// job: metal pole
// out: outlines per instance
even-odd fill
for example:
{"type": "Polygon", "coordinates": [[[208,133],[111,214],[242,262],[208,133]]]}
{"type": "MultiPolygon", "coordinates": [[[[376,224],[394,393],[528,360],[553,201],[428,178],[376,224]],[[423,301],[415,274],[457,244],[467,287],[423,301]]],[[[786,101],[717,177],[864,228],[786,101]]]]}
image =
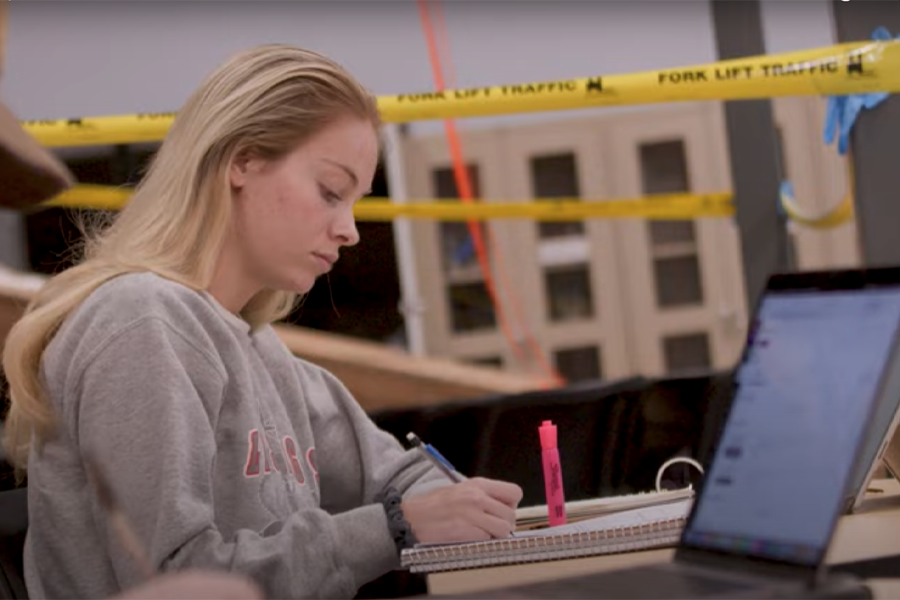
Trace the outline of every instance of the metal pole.
{"type": "Polygon", "coordinates": [[[8,209],[0,209],[0,263],[8,267],[21,271],[31,271],[28,258],[27,241],[24,218],[21,213],[8,209]]]}
{"type": "MultiPolygon", "coordinates": [[[[29,269],[27,257],[27,244],[24,219],[20,213],[6,209],[0,209],[0,262],[12,268],[24,271],[29,269]]],[[[8,14],[7,3],[3,1],[0,5],[0,82],[4,71],[4,64],[5,50],[8,27],[8,14]]]]}
{"type": "MultiPolygon", "coordinates": [[[[778,211],[778,194],[782,176],[778,162],[778,146],[771,102],[766,100],[724,102],[724,107],[737,222],[740,232],[746,291],[749,310],[753,310],[770,274],[789,270],[791,264],[784,217],[778,211]]],[[[758,0],[710,0],[719,60],[766,54],[758,0]]]]}
{"type": "MultiPolygon", "coordinates": [[[[419,291],[411,222],[408,218],[396,218],[393,222],[394,241],[398,267],[401,292],[401,301],[399,309],[404,318],[408,351],[414,355],[424,355],[426,351],[424,328],[424,305],[419,291]]],[[[384,126],[385,146],[384,159],[386,176],[390,196],[393,202],[400,204],[408,202],[408,192],[401,148],[402,140],[398,124],[388,124],[384,126]]]]}
{"type": "MultiPolygon", "coordinates": [[[[863,264],[870,266],[900,265],[900,244],[897,239],[897,231],[900,224],[900,171],[897,160],[898,152],[897,145],[900,138],[900,97],[892,95],[872,110],[862,110],[850,135],[850,149],[854,174],[854,192],[857,225],[863,264]]],[[[900,34],[900,2],[877,2],[873,1],[845,2],[838,1],[831,3],[838,42],[861,41],[871,39],[872,32],[879,26],[884,26],[895,36],[900,34]]]]}

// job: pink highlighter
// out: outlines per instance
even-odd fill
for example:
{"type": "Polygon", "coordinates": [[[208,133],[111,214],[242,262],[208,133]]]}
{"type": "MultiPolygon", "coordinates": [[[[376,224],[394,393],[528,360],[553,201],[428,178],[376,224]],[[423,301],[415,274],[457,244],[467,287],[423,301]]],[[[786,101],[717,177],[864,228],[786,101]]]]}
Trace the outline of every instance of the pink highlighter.
{"type": "Polygon", "coordinates": [[[567,521],[561,467],[557,443],[557,427],[550,421],[544,421],[539,428],[539,432],[542,450],[543,471],[549,519],[549,526],[564,525],[567,521]]]}

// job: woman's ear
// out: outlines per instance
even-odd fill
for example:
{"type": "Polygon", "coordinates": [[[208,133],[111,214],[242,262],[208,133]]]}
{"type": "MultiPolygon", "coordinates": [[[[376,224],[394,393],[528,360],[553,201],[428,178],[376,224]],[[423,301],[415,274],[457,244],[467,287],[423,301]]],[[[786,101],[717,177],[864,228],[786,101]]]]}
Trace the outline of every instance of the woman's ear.
{"type": "Polygon", "coordinates": [[[234,157],[231,162],[229,172],[230,183],[233,188],[239,189],[244,187],[247,183],[248,178],[258,169],[260,160],[253,155],[249,150],[240,150],[234,157]]]}

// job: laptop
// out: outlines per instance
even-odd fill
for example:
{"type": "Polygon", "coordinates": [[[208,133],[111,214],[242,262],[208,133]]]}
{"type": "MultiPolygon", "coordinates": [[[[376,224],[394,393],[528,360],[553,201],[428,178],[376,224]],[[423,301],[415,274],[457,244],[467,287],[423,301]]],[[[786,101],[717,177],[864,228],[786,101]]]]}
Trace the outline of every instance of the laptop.
{"type": "Polygon", "coordinates": [[[886,467],[888,472],[896,479],[900,479],[900,434],[896,430],[891,437],[881,456],[881,460],[886,467]]]}
{"type": "MultiPolygon", "coordinates": [[[[876,402],[868,436],[858,458],[851,480],[846,500],[845,513],[855,512],[861,505],[876,470],[883,464],[887,467],[888,472],[896,478],[900,477],[900,422],[900,394],[890,392],[896,387],[895,381],[882,386],[876,402]]],[[[891,285],[890,279],[891,269],[884,270],[885,279],[879,283],[882,285],[891,285]]]]}
{"type": "Polygon", "coordinates": [[[877,469],[883,464],[892,477],[900,478],[900,432],[897,427],[900,423],[900,393],[895,393],[897,385],[894,381],[887,383],[880,389],[868,435],[855,466],[845,502],[845,513],[853,513],[861,506],[877,469]]]}
{"type": "Polygon", "coordinates": [[[671,562],[472,594],[482,598],[764,598],[871,598],[868,588],[851,575],[828,572],[823,563],[839,516],[845,511],[858,461],[868,449],[866,441],[884,425],[876,425],[882,399],[900,397],[900,268],[778,274],[769,279],[753,317],[742,357],[736,369],[731,407],[713,457],[699,490],[671,562]]]}

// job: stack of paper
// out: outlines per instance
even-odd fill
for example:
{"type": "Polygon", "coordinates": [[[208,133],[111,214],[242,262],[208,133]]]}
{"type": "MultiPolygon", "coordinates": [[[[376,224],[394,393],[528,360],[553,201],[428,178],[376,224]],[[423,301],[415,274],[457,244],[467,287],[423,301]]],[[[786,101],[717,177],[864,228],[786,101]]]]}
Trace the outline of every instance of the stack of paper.
{"type": "MultiPolygon", "coordinates": [[[[574,522],[623,511],[652,506],[663,505],[694,497],[694,490],[689,488],[670,491],[649,492],[576,501],[566,503],[567,522],[574,522]]],[[[516,513],[517,527],[519,531],[549,526],[547,505],[520,507],[516,513]]]]}

